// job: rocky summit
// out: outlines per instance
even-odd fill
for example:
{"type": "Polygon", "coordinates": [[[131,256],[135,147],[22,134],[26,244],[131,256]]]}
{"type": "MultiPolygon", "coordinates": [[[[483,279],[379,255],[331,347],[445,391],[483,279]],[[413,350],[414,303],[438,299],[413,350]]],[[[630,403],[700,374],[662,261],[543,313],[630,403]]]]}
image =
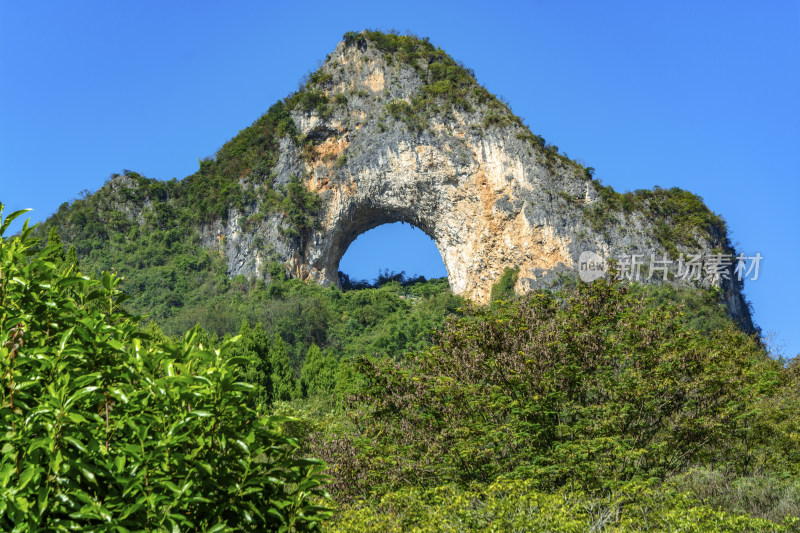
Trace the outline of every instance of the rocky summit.
{"type": "MultiPolygon", "coordinates": [[[[534,133],[499,100],[477,82],[474,73],[423,38],[367,31],[347,34],[298,92],[273,105],[267,113],[222,147],[215,157],[202,161],[198,172],[179,182],[157,182],[128,174],[114,177],[98,192],[121,218],[128,220],[179,217],[189,221],[203,247],[225,256],[227,276],[268,279],[281,264],[288,276],[338,286],[338,263],[356,236],[384,223],[412,223],[432,238],[441,253],[453,292],[483,304],[489,300],[492,285],[510,268],[516,273],[515,290],[520,293],[553,283],[563,273],[578,271],[582,252],[618,260],[622,273],[642,281],[717,285],[731,314],[748,332],[754,328],[732,264],[723,263],[711,277],[687,276],[686,262],[691,256],[734,258],[723,219],[709,210],[697,196],[679,189],[653,189],[621,194],[595,180],[592,169],[575,162],[534,133]],[[674,267],[652,273],[651,260],[674,267]],[[630,269],[628,259],[643,266],[630,269]]],[[[61,217],[60,225],[69,237],[70,219],[61,217]]]]}

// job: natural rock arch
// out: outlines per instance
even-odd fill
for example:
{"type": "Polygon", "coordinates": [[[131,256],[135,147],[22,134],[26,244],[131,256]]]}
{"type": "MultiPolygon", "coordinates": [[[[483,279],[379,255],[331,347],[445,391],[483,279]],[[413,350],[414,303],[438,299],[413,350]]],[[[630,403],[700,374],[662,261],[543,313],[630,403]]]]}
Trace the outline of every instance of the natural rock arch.
{"type": "Polygon", "coordinates": [[[492,284],[506,267],[549,270],[558,264],[570,267],[571,261],[565,241],[543,227],[535,228],[525,214],[525,201],[517,198],[519,185],[509,165],[497,164],[497,160],[464,159],[465,164],[454,161],[447,147],[401,141],[370,153],[369,157],[377,160],[375,165],[367,164],[355,172],[345,174],[344,179],[318,181],[312,178],[307,185],[324,199],[322,226],[306,244],[299,270],[304,276],[325,284],[338,282],[338,263],[356,236],[384,223],[406,222],[416,226],[432,238],[442,257],[452,290],[478,301],[487,301],[492,284]]]}

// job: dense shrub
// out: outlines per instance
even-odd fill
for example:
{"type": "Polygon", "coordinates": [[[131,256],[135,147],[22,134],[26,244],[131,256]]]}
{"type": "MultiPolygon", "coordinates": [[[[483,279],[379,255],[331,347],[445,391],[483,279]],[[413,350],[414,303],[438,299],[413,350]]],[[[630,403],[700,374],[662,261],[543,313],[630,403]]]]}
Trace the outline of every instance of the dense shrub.
{"type": "Polygon", "coordinates": [[[346,498],[410,485],[433,486],[445,483],[485,483],[509,473],[535,480],[543,490],[569,486],[588,491],[607,491],[628,480],[666,479],[697,462],[753,468],[768,460],[755,451],[765,438],[750,407],[757,396],[774,394],[785,377],[778,362],[768,359],[756,341],[737,330],[730,322],[713,332],[694,330],[678,305],[649,306],[639,294],[603,280],[562,295],[541,293],[469,312],[465,317],[450,319],[433,346],[401,361],[361,358],[358,365],[367,385],[351,403],[353,424],[358,430],[349,451],[338,458],[338,471],[349,477],[348,485],[336,484],[346,498]]]}
{"type": "Polygon", "coordinates": [[[493,301],[507,299],[514,297],[515,293],[514,287],[518,279],[519,269],[506,268],[501,276],[496,283],[492,286],[491,293],[491,300],[493,301]]]}
{"type": "Polygon", "coordinates": [[[689,531],[715,532],[794,531],[799,520],[789,518],[782,524],[737,513],[724,512],[704,504],[689,494],[677,492],[667,487],[654,488],[641,484],[628,484],[608,496],[594,496],[576,491],[553,493],[540,492],[531,480],[500,479],[485,487],[467,490],[452,486],[445,486],[424,490],[408,488],[387,494],[374,503],[360,502],[344,510],[332,524],[331,531],[398,532],[473,531],[477,532],[536,531],[580,533],[589,531],[637,532],[641,531],[660,532],[689,531]]]}
{"type": "Polygon", "coordinates": [[[307,190],[298,177],[294,176],[286,186],[284,197],[281,204],[286,224],[285,233],[293,237],[300,238],[306,235],[309,230],[317,228],[319,224],[317,217],[321,203],[318,195],[307,190]]]}
{"type": "Polygon", "coordinates": [[[64,270],[52,261],[58,243],[37,252],[27,223],[19,237],[6,238],[2,236],[14,214],[0,228],[0,372],[3,381],[0,396],[0,528],[6,531],[46,530],[50,531],[209,530],[317,529],[328,512],[314,502],[323,496],[322,462],[296,457],[297,443],[279,430],[276,421],[255,410],[256,387],[240,379],[251,360],[229,357],[230,342],[213,351],[197,344],[192,330],[177,344],[157,344],[140,334],[137,319],[121,311],[120,279],[106,272],[99,281],[64,270]]]}

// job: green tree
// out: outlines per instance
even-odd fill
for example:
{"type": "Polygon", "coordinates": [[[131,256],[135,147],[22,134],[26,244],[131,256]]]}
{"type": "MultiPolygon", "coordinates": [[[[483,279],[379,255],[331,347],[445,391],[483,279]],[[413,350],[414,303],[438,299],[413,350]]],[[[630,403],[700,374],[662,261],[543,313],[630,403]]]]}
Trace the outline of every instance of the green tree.
{"type": "Polygon", "coordinates": [[[293,370],[290,364],[284,342],[280,335],[276,334],[269,350],[269,358],[271,369],[272,397],[273,401],[287,401],[296,396],[297,386],[293,370]]]}
{"type": "Polygon", "coordinates": [[[316,344],[312,344],[309,349],[306,355],[301,372],[301,378],[303,396],[310,397],[323,394],[330,394],[334,388],[338,363],[334,355],[327,351],[324,354],[316,344]]]}
{"type": "Polygon", "coordinates": [[[65,257],[64,249],[62,241],[54,225],[50,228],[47,241],[47,247],[49,251],[48,257],[53,261],[60,263],[64,261],[65,257]]]}
{"type": "Polygon", "coordinates": [[[252,329],[245,319],[242,323],[239,333],[239,341],[234,350],[235,355],[248,358],[251,362],[246,371],[246,377],[247,381],[257,386],[257,393],[260,405],[268,405],[273,395],[272,388],[270,353],[270,338],[260,322],[252,329]]]}
{"type": "Polygon", "coordinates": [[[66,254],[64,261],[64,269],[72,269],[73,273],[79,271],[80,265],[75,246],[71,244],[68,248],[66,254]]]}
{"type": "Polygon", "coordinates": [[[147,340],[149,340],[151,344],[158,345],[167,343],[169,340],[163,331],[155,321],[151,320],[141,327],[141,330],[147,340]]]}

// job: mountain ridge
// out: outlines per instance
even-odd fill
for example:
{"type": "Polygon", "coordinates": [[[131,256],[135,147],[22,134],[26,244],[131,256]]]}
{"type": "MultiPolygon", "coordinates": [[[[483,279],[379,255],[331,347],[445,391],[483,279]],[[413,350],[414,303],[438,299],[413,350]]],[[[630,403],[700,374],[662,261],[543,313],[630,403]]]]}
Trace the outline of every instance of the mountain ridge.
{"type": "MultiPolygon", "coordinates": [[[[113,267],[99,258],[106,249],[141,239],[144,228],[155,228],[163,233],[168,256],[138,263],[138,269],[177,263],[173,273],[191,269],[267,281],[283,269],[288,276],[337,285],[338,260],[356,236],[384,222],[408,221],[433,237],[443,256],[454,292],[485,302],[491,287],[508,267],[522,270],[515,287],[522,292],[545,286],[564,272],[574,272],[580,250],[596,250],[611,256],[627,253],[676,257],[700,250],[733,253],[724,222],[691,193],[677,189],[618,193],[593,178],[593,170],[567,158],[526,126],[509,108],[478,83],[471,71],[423,38],[368,31],[347,33],[319,70],[311,74],[302,89],[271,106],[267,113],[222,146],[214,158],[201,161],[199,171],[180,181],[149,180],[131,171],[115,176],[93,195],[63,207],[42,226],[56,225],[67,243],[77,243],[79,256],[100,267],[113,267]],[[491,238],[470,241],[470,236],[485,233],[491,238]],[[486,223],[465,231],[476,218],[486,223]],[[78,208],[81,201],[93,204],[91,209],[78,208]],[[447,210],[449,223],[439,222],[447,210]]],[[[730,312],[744,330],[755,331],[739,282],[718,283],[730,312]]],[[[129,263],[119,270],[128,276],[137,265],[129,263]]]]}

